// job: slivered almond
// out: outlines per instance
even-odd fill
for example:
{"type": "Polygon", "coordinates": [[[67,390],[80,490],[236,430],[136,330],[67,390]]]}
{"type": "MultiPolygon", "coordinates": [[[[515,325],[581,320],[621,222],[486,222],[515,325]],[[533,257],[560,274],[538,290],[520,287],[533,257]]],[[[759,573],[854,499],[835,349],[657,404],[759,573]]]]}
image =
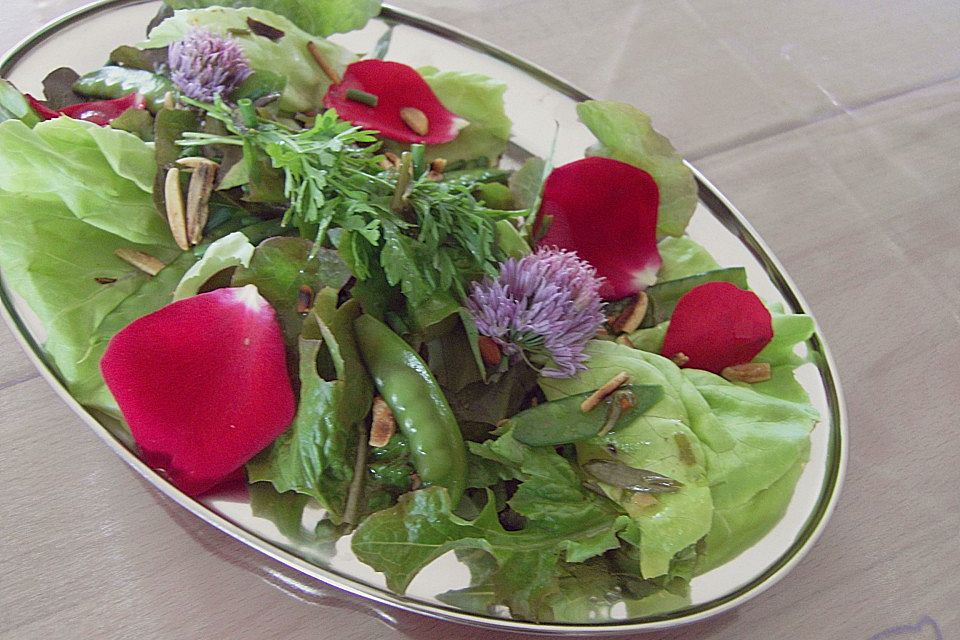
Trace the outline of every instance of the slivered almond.
{"type": "Polygon", "coordinates": [[[199,168],[202,165],[215,167],[219,167],[217,162],[201,156],[193,156],[189,157],[181,158],[176,161],[176,164],[182,167],[195,170],[199,168]]]}
{"type": "Polygon", "coordinates": [[[307,43],[307,49],[311,55],[320,67],[323,72],[333,84],[340,84],[341,78],[337,70],[333,67],[320,50],[317,44],[311,41],[307,43]]]}
{"type": "Polygon", "coordinates": [[[587,413],[597,406],[601,401],[622,385],[629,381],[630,377],[628,373],[624,371],[619,373],[598,389],[581,403],[580,408],[583,413],[587,413]]]}
{"type": "Polygon", "coordinates": [[[766,381],[771,379],[772,375],[771,367],[769,363],[745,363],[724,368],[721,372],[721,376],[731,382],[740,382],[753,383],[766,381]]]}
{"type": "Polygon", "coordinates": [[[164,109],[172,110],[176,109],[176,103],[172,92],[169,91],[164,94],[163,105],[164,109]]]}
{"type": "Polygon", "coordinates": [[[188,238],[186,213],[180,181],[180,170],[176,168],[170,168],[166,175],[164,189],[167,219],[173,238],[180,249],[187,250],[191,247],[188,238]]]}
{"type": "Polygon", "coordinates": [[[634,302],[627,307],[612,321],[611,326],[617,333],[630,333],[638,329],[646,314],[648,306],[648,296],[643,292],[639,292],[634,302]]]}
{"type": "Polygon", "coordinates": [[[166,265],[164,262],[148,254],[137,250],[124,248],[115,249],[115,255],[129,264],[152,276],[157,275],[166,265]]]}
{"type": "Polygon", "coordinates": [[[447,164],[447,160],[443,158],[435,158],[430,164],[430,170],[434,172],[442,174],[445,170],[447,164]]]}
{"type": "Polygon", "coordinates": [[[198,163],[190,179],[188,193],[186,212],[186,218],[187,238],[190,245],[197,245],[201,240],[209,215],[209,200],[216,177],[217,170],[219,165],[212,163],[198,163]]]}
{"type": "Polygon", "coordinates": [[[369,439],[369,446],[376,448],[385,447],[396,432],[396,424],[394,416],[385,401],[380,397],[376,397],[373,402],[372,415],[372,422],[369,439]]]}
{"type": "Polygon", "coordinates": [[[419,109],[414,107],[405,107],[400,109],[400,117],[409,128],[420,136],[427,136],[429,129],[429,121],[425,113],[419,109]]]}

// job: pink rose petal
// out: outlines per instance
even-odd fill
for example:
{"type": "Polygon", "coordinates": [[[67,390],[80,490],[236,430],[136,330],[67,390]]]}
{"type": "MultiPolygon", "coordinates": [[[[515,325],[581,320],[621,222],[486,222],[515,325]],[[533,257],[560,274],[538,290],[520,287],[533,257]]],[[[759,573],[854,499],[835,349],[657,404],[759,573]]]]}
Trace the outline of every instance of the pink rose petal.
{"type": "Polygon", "coordinates": [[[659,190],[653,178],[646,172],[629,164],[602,157],[589,157],[555,168],[545,182],[542,202],[537,221],[538,228],[545,216],[553,216],[545,237],[538,243],[542,246],[555,246],[573,251],[593,265],[605,280],[600,292],[604,298],[610,300],[623,298],[642,290],[654,283],[662,261],[657,246],[656,231],[659,190]]]}
{"type": "Polygon", "coordinates": [[[429,86],[414,68],[400,63],[373,59],[359,61],[348,66],[340,83],[329,87],[323,103],[328,108],[334,108],[340,117],[362,127],[379,131],[384,137],[402,142],[436,144],[448,142],[456,137],[459,131],[458,117],[445,108],[429,86]],[[426,136],[418,135],[401,117],[401,110],[408,107],[419,109],[427,118],[429,125],[426,136]],[[347,98],[347,91],[355,89],[377,96],[377,106],[373,107],[347,98]]]}
{"type": "Polygon", "coordinates": [[[771,315],[757,295],[726,282],[710,282],[694,288],[680,298],[672,314],[661,351],[662,356],[673,358],[681,353],[689,359],[681,366],[706,370],[719,374],[726,367],[750,362],[773,338],[771,315]]]}
{"type": "Polygon", "coordinates": [[[104,379],[115,397],[147,464],[163,472],[178,488],[192,495],[203,493],[225,479],[273,441],[292,421],[295,411],[295,399],[287,373],[283,338],[273,309],[252,284],[242,288],[220,289],[175,302],[128,325],[113,337],[100,364],[104,379]]]}

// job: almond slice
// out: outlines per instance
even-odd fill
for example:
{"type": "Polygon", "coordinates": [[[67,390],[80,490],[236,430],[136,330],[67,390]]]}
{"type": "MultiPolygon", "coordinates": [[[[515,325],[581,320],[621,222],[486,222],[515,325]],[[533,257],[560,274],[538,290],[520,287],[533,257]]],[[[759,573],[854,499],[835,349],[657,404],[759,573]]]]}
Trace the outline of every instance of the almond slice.
{"type": "Polygon", "coordinates": [[[407,126],[419,136],[426,136],[429,131],[429,121],[425,113],[420,109],[413,107],[405,107],[400,110],[400,117],[407,126]]]}
{"type": "Polygon", "coordinates": [[[633,303],[623,310],[611,323],[611,327],[615,332],[622,333],[631,333],[639,328],[646,314],[648,306],[648,298],[645,292],[639,292],[636,297],[633,303]]]}
{"type": "Polygon", "coordinates": [[[372,417],[372,422],[369,439],[369,446],[376,448],[380,448],[386,446],[396,432],[396,424],[394,416],[389,407],[383,399],[378,396],[373,400],[372,417]]]}
{"type": "Polygon", "coordinates": [[[766,381],[771,379],[772,375],[771,365],[768,363],[747,363],[738,365],[728,366],[721,371],[721,376],[731,382],[739,382],[754,383],[766,381]]]}
{"type": "Polygon", "coordinates": [[[581,403],[580,408],[583,413],[587,413],[597,406],[602,400],[612,393],[618,388],[629,381],[630,377],[628,373],[624,371],[619,373],[598,389],[581,403]]]}
{"type": "Polygon", "coordinates": [[[124,248],[115,249],[115,255],[129,264],[152,276],[157,275],[161,270],[167,266],[164,262],[146,253],[137,250],[124,248]]]}
{"type": "Polygon", "coordinates": [[[307,43],[307,48],[309,52],[323,72],[333,84],[341,84],[341,78],[339,74],[322,53],[316,43],[311,41],[307,43]]]}
{"type": "Polygon", "coordinates": [[[198,163],[189,182],[186,212],[186,221],[187,239],[190,245],[195,245],[200,243],[209,215],[209,199],[212,193],[218,167],[216,163],[198,163]]]}
{"type": "Polygon", "coordinates": [[[180,182],[180,170],[176,168],[170,168],[166,174],[164,187],[165,203],[168,224],[174,240],[180,249],[187,251],[190,247],[188,237],[186,213],[180,182]]]}

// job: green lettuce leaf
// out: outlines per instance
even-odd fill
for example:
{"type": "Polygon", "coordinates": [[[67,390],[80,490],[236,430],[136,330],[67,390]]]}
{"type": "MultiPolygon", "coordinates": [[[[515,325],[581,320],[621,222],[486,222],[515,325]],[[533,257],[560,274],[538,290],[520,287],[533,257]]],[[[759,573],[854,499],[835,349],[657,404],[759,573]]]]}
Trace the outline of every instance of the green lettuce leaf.
{"type": "Polygon", "coordinates": [[[237,8],[246,8],[253,7],[270,11],[285,17],[304,31],[315,36],[325,37],[335,33],[347,32],[362,28],[372,18],[379,14],[381,7],[381,0],[166,0],[167,4],[174,9],[196,9],[217,6],[237,8]]]}
{"type": "Polygon", "coordinates": [[[681,236],[694,212],[697,202],[697,185],[692,172],[667,139],[652,128],[649,116],[628,104],[605,101],[587,101],[576,106],[580,119],[598,139],[599,144],[589,150],[588,154],[608,157],[637,166],[650,174],[657,183],[660,193],[658,232],[664,235],[681,236]]]}
{"type": "Polygon", "coordinates": [[[657,276],[658,282],[674,280],[722,268],[703,246],[687,237],[677,237],[669,236],[659,241],[658,246],[663,262],[657,276]]]}
{"type": "Polygon", "coordinates": [[[684,486],[675,493],[658,495],[658,504],[638,509],[631,501],[632,494],[618,488],[601,485],[632,517],[631,526],[620,536],[639,548],[641,576],[648,579],[666,574],[675,555],[696,542],[709,532],[712,516],[712,504],[703,449],[694,428],[709,412],[709,408],[676,365],[662,357],[606,341],[592,341],[587,347],[589,369],[573,379],[541,379],[540,384],[549,400],[596,389],[623,370],[630,374],[632,383],[662,385],[664,398],[633,423],[621,426],[602,438],[595,438],[578,445],[578,458],[583,462],[611,457],[608,446],[616,447],[616,460],[635,468],[646,469],[682,482],[684,486]],[[691,461],[681,454],[678,439],[686,441],[693,456],[691,461]]]}
{"type": "Polygon", "coordinates": [[[10,193],[28,194],[32,197],[63,204],[79,220],[132,243],[175,247],[165,222],[157,214],[151,198],[155,169],[152,146],[129,133],[68,118],[58,118],[38,124],[32,129],[16,119],[0,122],[0,190],[10,193]]]}
{"type": "MultiPolygon", "coordinates": [[[[196,262],[191,252],[183,252],[157,275],[144,280],[141,285],[110,312],[87,339],[86,349],[76,365],[76,373],[72,376],[69,388],[76,399],[83,404],[116,416],[120,415],[119,410],[100,373],[99,363],[112,337],[131,322],[156,311],[172,302],[173,291],[186,272],[196,262]]],[[[49,344],[45,344],[45,348],[49,349],[49,344]]]]}
{"type": "MultiPolygon", "coordinates": [[[[403,495],[396,506],[373,514],[360,524],[352,539],[352,549],[360,560],[385,574],[388,588],[402,593],[421,569],[448,551],[477,549],[488,553],[497,563],[489,578],[495,602],[509,606],[514,615],[523,618],[535,618],[545,598],[556,590],[557,566],[562,554],[573,544],[591,546],[599,554],[604,547],[589,541],[606,537],[609,531],[623,525],[618,518],[587,522],[579,517],[565,528],[553,530],[538,527],[531,523],[520,531],[506,531],[498,520],[492,495],[476,519],[467,520],[453,514],[446,489],[433,487],[403,495]]],[[[482,594],[474,600],[482,601],[482,594]]]]}
{"type": "Polygon", "coordinates": [[[30,129],[18,121],[0,122],[0,166],[4,167],[0,182],[0,266],[10,287],[23,297],[43,325],[46,333],[44,347],[67,387],[80,402],[115,416],[120,414],[99,373],[99,360],[110,337],[127,323],[170,302],[170,294],[193,258],[182,259],[163,220],[155,213],[150,192],[155,168],[151,146],[127,133],[61,117],[30,129]],[[115,249],[139,249],[170,265],[153,278],[113,255],[115,249]],[[124,323],[113,322],[122,313],[124,323]]]}
{"type": "Polygon", "coordinates": [[[196,295],[202,286],[212,277],[225,269],[233,267],[248,266],[255,250],[254,246],[242,232],[236,231],[211,243],[200,260],[193,265],[184,275],[174,291],[174,300],[179,300],[196,295]]]}
{"type": "Polygon", "coordinates": [[[432,66],[417,69],[446,108],[458,115],[469,123],[452,142],[428,147],[429,158],[443,157],[450,162],[485,157],[493,164],[506,149],[510,135],[512,124],[505,112],[503,96],[506,90],[506,85],[481,74],[448,71],[442,72],[432,66]]]}
{"type": "MultiPolygon", "coordinates": [[[[282,110],[290,112],[316,110],[331,83],[308,51],[307,44],[313,41],[329,63],[341,73],[356,57],[344,48],[309,34],[285,17],[262,9],[250,8],[230,8],[217,6],[204,9],[178,11],[152,31],[148,40],[137,45],[141,49],[160,48],[179,40],[193,27],[198,26],[223,35],[248,31],[247,19],[252,19],[284,31],[286,35],[278,41],[255,35],[234,35],[243,49],[252,68],[258,71],[280,72],[286,76],[287,82],[279,104],[282,110]]],[[[288,2],[292,6],[300,3],[288,2]]]]}
{"type": "Polygon", "coordinates": [[[40,118],[32,109],[24,96],[8,81],[4,79],[0,79],[0,122],[13,119],[22,121],[28,126],[32,127],[40,122],[40,118]]]}
{"type": "Polygon", "coordinates": [[[326,288],[318,297],[314,312],[306,319],[300,342],[300,398],[294,422],[270,447],[247,464],[249,482],[270,482],[279,493],[293,491],[316,498],[336,522],[343,516],[353,469],[357,446],[365,446],[359,439],[355,425],[367,416],[373,397],[372,384],[360,360],[352,331],[352,320],[361,313],[359,305],[354,300],[336,309],[336,292],[326,288]],[[334,379],[328,380],[321,375],[322,363],[328,358],[332,362],[334,379]]]}

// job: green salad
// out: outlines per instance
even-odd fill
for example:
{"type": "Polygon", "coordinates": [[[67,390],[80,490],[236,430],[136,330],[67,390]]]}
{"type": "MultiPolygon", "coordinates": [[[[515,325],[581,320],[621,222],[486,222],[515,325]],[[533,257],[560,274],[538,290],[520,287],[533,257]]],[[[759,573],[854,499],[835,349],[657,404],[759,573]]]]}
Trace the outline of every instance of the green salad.
{"type": "Polygon", "coordinates": [[[390,30],[370,53],[350,52],[327,37],[362,27],[381,10],[377,0],[248,0],[219,7],[215,0],[168,0],[141,41],[116,48],[103,67],[82,74],[64,67],[46,77],[41,100],[0,79],[0,268],[6,283],[43,322],[48,360],[70,393],[97,416],[121,423],[136,454],[185,494],[203,496],[247,484],[254,514],[272,519],[284,535],[317,549],[347,535],[356,558],[384,575],[388,589],[402,594],[424,567],[451,550],[471,570],[471,586],[438,597],[458,609],[534,621],[579,622],[608,618],[612,607],[625,602],[630,618],[679,609],[689,602],[690,580],[727,562],[763,538],[785,514],[810,450],[809,435],[819,418],[793,371],[805,362],[795,348],[812,337],[814,321],[763,301],[750,289],[743,267],[721,264],[684,233],[697,204],[696,179],[669,143],[634,106],[596,100],[577,105],[578,116],[598,141],[578,159],[505,157],[512,130],[499,80],[454,69],[414,68],[390,57],[390,30]],[[305,530],[301,516],[310,504],[326,513],[316,529],[305,530]]]}

